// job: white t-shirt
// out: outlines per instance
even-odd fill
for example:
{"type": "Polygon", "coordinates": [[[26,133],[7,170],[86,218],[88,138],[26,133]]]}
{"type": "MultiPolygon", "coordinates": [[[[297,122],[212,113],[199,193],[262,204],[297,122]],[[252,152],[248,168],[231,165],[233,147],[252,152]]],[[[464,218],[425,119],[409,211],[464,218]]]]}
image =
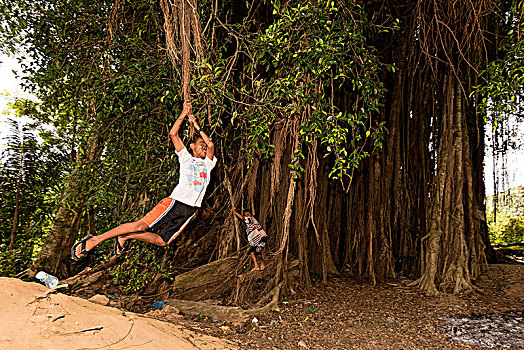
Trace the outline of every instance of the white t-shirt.
{"type": "Polygon", "coordinates": [[[248,237],[248,243],[252,246],[256,246],[260,244],[261,239],[267,235],[260,224],[259,223],[255,218],[251,216],[252,217],[245,217],[246,228],[248,237]]]}
{"type": "Polygon", "coordinates": [[[180,152],[176,152],[180,165],[180,171],[179,182],[171,194],[170,197],[178,201],[191,206],[200,207],[206,190],[209,183],[211,170],[215,167],[217,160],[214,156],[212,161],[207,155],[204,159],[193,157],[185,147],[180,152]]]}

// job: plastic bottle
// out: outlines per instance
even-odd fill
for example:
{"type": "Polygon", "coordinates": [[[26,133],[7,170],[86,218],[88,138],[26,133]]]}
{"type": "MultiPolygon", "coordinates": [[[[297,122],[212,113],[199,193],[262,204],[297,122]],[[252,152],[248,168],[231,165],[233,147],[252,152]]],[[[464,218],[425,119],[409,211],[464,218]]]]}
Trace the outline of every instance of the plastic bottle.
{"type": "Polygon", "coordinates": [[[47,287],[52,288],[56,287],[57,286],[59,281],[57,277],[50,275],[43,271],[41,271],[37,273],[35,277],[45,284],[47,287]]]}

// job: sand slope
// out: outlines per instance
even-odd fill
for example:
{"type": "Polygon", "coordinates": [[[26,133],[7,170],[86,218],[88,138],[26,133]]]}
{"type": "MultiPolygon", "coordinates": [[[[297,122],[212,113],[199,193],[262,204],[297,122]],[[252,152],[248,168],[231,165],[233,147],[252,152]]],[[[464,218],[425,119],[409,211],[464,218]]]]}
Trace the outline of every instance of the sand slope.
{"type": "Polygon", "coordinates": [[[0,349],[121,349],[125,348],[148,349],[229,349],[234,347],[223,340],[195,333],[180,326],[122,311],[115,308],[99,305],[83,299],[58,293],[49,293],[50,289],[38,283],[30,283],[10,278],[0,278],[0,349]],[[87,330],[96,327],[104,327],[99,330],[87,330]]]}

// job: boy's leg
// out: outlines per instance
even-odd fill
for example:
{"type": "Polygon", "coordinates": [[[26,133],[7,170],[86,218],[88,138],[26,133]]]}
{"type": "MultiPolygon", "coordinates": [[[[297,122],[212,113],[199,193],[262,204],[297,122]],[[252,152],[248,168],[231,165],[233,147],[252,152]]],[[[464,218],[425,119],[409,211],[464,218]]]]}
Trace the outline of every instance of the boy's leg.
{"type": "MultiPolygon", "coordinates": [[[[187,224],[195,214],[196,208],[180,203],[169,197],[165,198],[141,219],[135,222],[123,224],[98,236],[93,237],[86,241],[86,251],[89,251],[97,245],[105,240],[117,237],[119,243],[122,248],[127,239],[135,239],[161,246],[165,246],[180,233],[181,233],[187,224]],[[162,231],[159,233],[145,232],[146,229],[156,227],[167,222],[166,232],[162,231]],[[176,231],[176,233],[170,237],[165,236],[172,231],[176,231]]],[[[81,244],[76,249],[76,255],[81,258],[81,244]]]]}
{"type": "Polygon", "coordinates": [[[158,246],[166,246],[167,244],[159,235],[153,232],[132,232],[134,233],[129,233],[118,237],[119,242],[122,247],[127,240],[132,239],[138,240],[149,243],[154,244],[158,246]]]}
{"type": "Polygon", "coordinates": [[[259,254],[258,257],[260,261],[259,270],[264,270],[265,268],[265,263],[263,259],[262,254],[259,254]]]}
{"type": "MultiPolygon", "coordinates": [[[[137,234],[142,233],[151,226],[152,226],[171,209],[173,204],[175,203],[173,199],[168,197],[163,199],[149,212],[141,219],[135,222],[127,223],[121,225],[98,236],[96,236],[86,241],[86,251],[89,251],[102,242],[108,239],[132,233],[137,234]]],[[[144,236],[138,236],[143,240],[156,242],[156,237],[155,237],[148,234],[144,236]]],[[[75,252],[80,259],[83,255],[80,254],[81,250],[81,245],[78,245],[75,252]]],[[[118,242],[122,245],[125,239],[120,238],[118,242]]]]}
{"type": "MultiPolygon", "coordinates": [[[[90,251],[92,249],[97,245],[108,239],[123,235],[130,233],[141,233],[149,227],[142,219],[138,221],[129,223],[125,223],[102,234],[94,237],[86,241],[86,251],[90,251]]],[[[79,245],[76,249],[76,254],[78,257],[82,257],[81,253],[81,246],[79,245]]]]}
{"type": "Polygon", "coordinates": [[[260,265],[259,270],[264,270],[265,268],[265,264],[264,260],[262,256],[262,253],[267,242],[267,235],[263,237],[262,238],[259,246],[255,248],[256,255],[257,255],[260,262],[260,265]]]}
{"type": "Polygon", "coordinates": [[[255,252],[251,251],[250,254],[251,257],[254,263],[254,268],[250,271],[255,271],[259,270],[259,267],[256,259],[255,252]]]}
{"type": "MultiPolygon", "coordinates": [[[[174,212],[167,215],[159,223],[165,225],[157,232],[134,232],[125,234],[117,237],[119,243],[121,247],[124,247],[125,242],[129,239],[134,239],[154,244],[158,246],[166,246],[185,229],[188,223],[194,215],[194,211],[192,211],[188,214],[182,211],[181,213],[174,212]]],[[[155,228],[155,225],[151,226],[155,228]]]]}

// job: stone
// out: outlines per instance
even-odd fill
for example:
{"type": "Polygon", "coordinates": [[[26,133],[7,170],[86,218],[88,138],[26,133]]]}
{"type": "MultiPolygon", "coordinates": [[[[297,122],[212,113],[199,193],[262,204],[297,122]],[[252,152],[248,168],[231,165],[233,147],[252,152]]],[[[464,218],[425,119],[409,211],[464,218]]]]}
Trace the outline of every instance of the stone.
{"type": "Polygon", "coordinates": [[[180,314],[180,310],[177,308],[170,305],[166,305],[163,310],[166,313],[173,314],[177,315],[180,314]]]}
{"type": "Polygon", "coordinates": [[[97,294],[87,300],[99,304],[104,305],[108,305],[110,301],[110,299],[103,295],[97,294]]]}

